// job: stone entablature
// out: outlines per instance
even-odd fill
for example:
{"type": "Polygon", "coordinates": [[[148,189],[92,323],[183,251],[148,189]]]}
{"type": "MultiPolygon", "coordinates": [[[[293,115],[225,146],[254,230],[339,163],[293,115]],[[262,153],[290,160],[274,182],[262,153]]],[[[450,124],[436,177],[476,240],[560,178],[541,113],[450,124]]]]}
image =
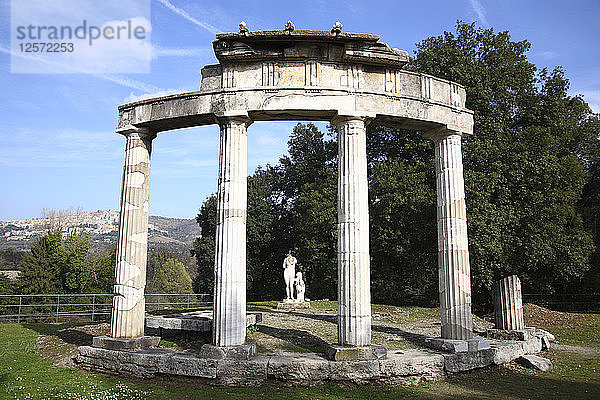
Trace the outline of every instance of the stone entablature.
{"type": "Polygon", "coordinates": [[[220,64],[205,66],[202,70],[201,90],[131,103],[119,107],[119,119],[118,130],[128,130],[132,125],[148,127],[155,132],[215,123],[215,117],[238,112],[247,115],[253,120],[295,119],[314,120],[330,120],[338,114],[352,113],[373,117],[375,123],[411,129],[419,128],[424,130],[440,128],[452,130],[462,134],[472,134],[473,114],[465,108],[466,94],[464,87],[456,83],[426,75],[400,69],[408,60],[407,53],[378,42],[378,35],[344,33],[334,34],[327,31],[296,31],[289,33],[282,31],[266,31],[219,34],[213,45],[220,64]]]}

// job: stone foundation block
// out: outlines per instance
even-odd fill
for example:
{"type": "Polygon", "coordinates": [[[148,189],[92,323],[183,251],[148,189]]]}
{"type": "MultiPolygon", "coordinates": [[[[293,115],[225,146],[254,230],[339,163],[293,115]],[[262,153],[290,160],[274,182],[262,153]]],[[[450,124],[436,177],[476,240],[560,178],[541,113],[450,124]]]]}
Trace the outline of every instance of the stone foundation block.
{"type": "Polygon", "coordinates": [[[331,371],[330,362],[326,359],[314,353],[294,353],[284,356],[271,356],[267,368],[268,377],[280,380],[291,381],[295,383],[305,383],[308,381],[321,381],[329,378],[331,371]]]}
{"type": "Polygon", "coordinates": [[[330,367],[331,371],[329,379],[333,381],[343,381],[364,382],[379,379],[381,375],[379,360],[373,359],[369,360],[340,361],[338,362],[334,361],[330,362],[330,367]]]}
{"type": "Polygon", "coordinates": [[[436,378],[442,376],[444,372],[444,357],[440,354],[433,354],[425,351],[417,350],[405,350],[405,351],[389,353],[386,359],[380,360],[380,368],[382,377],[392,379],[397,378],[416,377],[430,379],[436,378]]]}
{"type": "Polygon", "coordinates": [[[462,340],[438,338],[427,338],[425,341],[425,345],[435,350],[453,353],[472,352],[476,352],[481,350],[490,349],[490,344],[484,338],[475,336],[471,339],[466,340],[462,340]]]}
{"type": "Polygon", "coordinates": [[[203,358],[196,354],[183,352],[177,352],[170,357],[162,359],[159,368],[159,372],[165,374],[179,375],[206,378],[216,378],[217,374],[217,360],[205,358],[203,358]]]}
{"type": "Polygon", "coordinates": [[[95,347],[111,350],[140,350],[155,347],[160,343],[161,338],[157,336],[145,336],[137,338],[114,338],[107,336],[94,336],[92,346],[95,347]]]}
{"type": "Polygon", "coordinates": [[[526,341],[535,334],[535,328],[526,328],[523,330],[516,330],[500,329],[495,328],[491,329],[487,329],[486,336],[489,338],[501,340],[526,341]]]}
{"type": "Polygon", "coordinates": [[[468,352],[459,352],[452,354],[444,354],[444,370],[449,373],[453,373],[465,371],[488,366],[494,364],[494,356],[495,352],[494,349],[489,348],[484,350],[468,352]]]}
{"type": "Polygon", "coordinates": [[[245,344],[236,346],[226,346],[222,347],[209,344],[204,344],[201,348],[200,353],[200,357],[212,359],[223,359],[246,360],[250,360],[256,353],[256,342],[250,342],[245,344]]]}
{"type": "Polygon", "coordinates": [[[244,386],[254,386],[263,383],[267,378],[267,369],[269,357],[259,356],[254,359],[247,361],[241,361],[234,359],[222,359],[217,362],[217,367],[216,376],[220,383],[227,385],[244,386]]]}
{"type": "Polygon", "coordinates": [[[335,344],[330,344],[326,349],[325,354],[327,359],[334,361],[348,361],[371,360],[384,359],[387,355],[387,349],[381,346],[343,346],[335,344]]]}

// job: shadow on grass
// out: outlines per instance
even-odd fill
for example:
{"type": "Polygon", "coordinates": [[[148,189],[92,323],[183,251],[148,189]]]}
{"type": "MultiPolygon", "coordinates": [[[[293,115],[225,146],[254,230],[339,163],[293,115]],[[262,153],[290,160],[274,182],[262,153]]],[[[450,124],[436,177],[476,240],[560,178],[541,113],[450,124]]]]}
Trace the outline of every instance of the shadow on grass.
{"type": "Polygon", "coordinates": [[[381,332],[394,335],[401,337],[407,341],[418,346],[424,346],[427,336],[420,334],[403,330],[399,328],[379,325],[372,325],[371,330],[381,332]]]}
{"type": "Polygon", "coordinates": [[[325,353],[325,349],[328,344],[325,340],[304,330],[279,328],[275,328],[263,325],[257,325],[258,331],[267,335],[286,341],[296,347],[297,347],[306,352],[325,353]]]}
{"type": "Polygon", "coordinates": [[[502,399],[506,398],[541,399],[600,399],[600,383],[574,381],[564,377],[559,373],[555,372],[545,373],[527,373],[515,371],[502,367],[494,367],[474,372],[459,374],[451,377],[443,384],[451,387],[445,390],[457,391],[461,398],[476,399],[502,399]]]}
{"type": "Polygon", "coordinates": [[[91,325],[88,323],[58,323],[54,324],[36,323],[26,323],[21,325],[25,328],[30,329],[42,335],[56,336],[57,337],[66,343],[73,344],[79,346],[87,345],[88,346],[92,345],[93,335],[79,330],[71,329],[75,327],[85,325],[91,325]]]}

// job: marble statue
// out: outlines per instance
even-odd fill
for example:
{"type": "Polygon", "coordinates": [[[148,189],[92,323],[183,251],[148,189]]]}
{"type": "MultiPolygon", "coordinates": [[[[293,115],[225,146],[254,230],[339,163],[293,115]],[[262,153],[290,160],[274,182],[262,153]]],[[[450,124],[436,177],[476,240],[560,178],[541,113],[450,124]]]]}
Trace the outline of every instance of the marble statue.
{"type": "Polygon", "coordinates": [[[284,276],[286,287],[286,300],[293,300],[294,291],[295,271],[295,267],[297,263],[297,259],[292,256],[291,252],[289,252],[283,262],[284,276]]]}
{"type": "Polygon", "coordinates": [[[295,301],[298,302],[304,302],[305,300],[305,292],[306,286],[304,281],[302,277],[302,272],[297,272],[294,280],[294,284],[296,292],[296,296],[295,301]]]}

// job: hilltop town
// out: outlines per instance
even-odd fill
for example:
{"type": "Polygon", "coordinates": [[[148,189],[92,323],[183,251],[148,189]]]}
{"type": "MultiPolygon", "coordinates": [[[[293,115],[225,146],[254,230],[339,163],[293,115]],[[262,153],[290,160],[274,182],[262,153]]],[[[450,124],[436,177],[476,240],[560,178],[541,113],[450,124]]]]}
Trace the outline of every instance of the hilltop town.
{"type": "MultiPolygon", "coordinates": [[[[32,241],[44,235],[50,228],[59,229],[65,234],[77,232],[90,235],[92,247],[106,247],[116,243],[119,219],[119,212],[111,210],[98,210],[92,212],[80,211],[69,213],[42,212],[44,218],[38,218],[4,221],[0,221],[0,248],[14,248],[23,250],[29,248],[32,241]]],[[[196,237],[200,236],[200,229],[194,219],[184,219],[155,216],[150,216],[148,228],[150,243],[161,243],[178,247],[190,245],[196,237]]]]}

